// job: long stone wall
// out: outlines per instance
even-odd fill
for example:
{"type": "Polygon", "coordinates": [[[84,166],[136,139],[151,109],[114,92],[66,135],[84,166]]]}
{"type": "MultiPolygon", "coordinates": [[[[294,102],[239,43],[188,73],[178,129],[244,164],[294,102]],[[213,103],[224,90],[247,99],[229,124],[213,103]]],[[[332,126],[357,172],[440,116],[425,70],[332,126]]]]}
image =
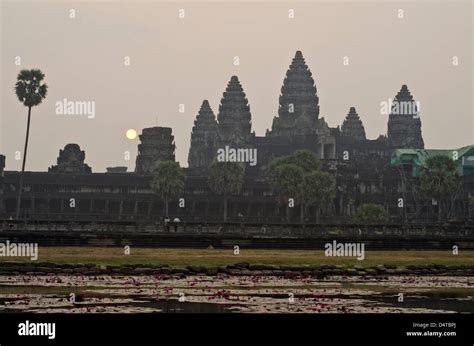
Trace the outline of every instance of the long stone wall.
{"type": "Polygon", "coordinates": [[[205,248],[211,246],[215,248],[231,248],[236,245],[253,248],[324,249],[325,244],[334,241],[348,243],[357,242],[364,243],[366,250],[391,249],[452,249],[455,244],[459,249],[474,250],[474,225],[444,226],[440,225],[400,226],[374,225],[368,226],[346,225],[272,225],[216,224],[209,225],[193,224],[172,224],[168,226],[147,226],[123,223],[117,224],[91,224],[73,225],[66,223],[24,225],[6,222],[2,224],[2,231],[0,231],[0,241],[37,243],[41,246],[84,246],[121,247],[128,245],[139,247],[172,247],[205,248]]]}
{"type": "Polygon", "coordinates": [[[60,264],[47,262],[37,263],[9,262],[0,262],[0,275],[82,275],[86,276],[109,275],[115,276],[132,275],[160,275],[172,277],[184,277],[190,275],[210,276],[223,275],[248,276],[279,276],[287,278],[302,277],[312,277],[321,278],[338,275],[351,276],[370,276],[385,277],[393,275],[468,276],[474,276],[474,265],[436,265],[432,264],[422,265],[411,265],[404,267],[393,265],[383,264],[369,267],[338,265],[318,265],[314,266],[304,265],[283,265],[251,264],[242,262],[231,265],[215,267],[191,266],[184,268],[173,268],[166,264],[156,265],[143,264],[116,266],[97,265],[92,263],[80,264],[60,264]]]}

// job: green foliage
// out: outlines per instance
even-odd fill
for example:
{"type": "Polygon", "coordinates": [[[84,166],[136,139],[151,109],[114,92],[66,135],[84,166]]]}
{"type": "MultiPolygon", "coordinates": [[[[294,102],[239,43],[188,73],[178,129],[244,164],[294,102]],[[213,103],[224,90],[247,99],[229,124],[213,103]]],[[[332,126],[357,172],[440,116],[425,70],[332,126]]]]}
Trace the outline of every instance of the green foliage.
{"type": "MultiPolygon", "coordinates": [[[[327,173],[320,171],[320,161],[314,153],[308,150],[297,150],[291,155],[275,158],[270,165],[270,185],[274,193],[286,202],[290,198],[294,198],[299,199],[301,222],[304,222],[304,204],[317,205],[316,216],[318,220],[320,208],[321,208],[331,203],[335,196],[335,189],[336,183],[334,177],[327,173]]],[[[287,207],[287,219],[289,216],[287,207]]]]}
{"type": "Polygon", "coordinates": [[[421,169],[421,185],[420,187],[423,194],[428,197],[433,197],[439,200],[447,197],[456,192],[459,187],[459,177],[457,171],[457,164],[449,157],[439,155],[441,156],[433,156],[427,159],[421,169]]]}
{"type": "Polygon", "coordinates": [[[152,172],[152,177],[151,186],[154,192],[158,194],[162,199],[166,201],[171,198],[175,197],[184,190],[185,179],[185,175],[178,162],[170,161],[159,161],[154,168],[152,172]]]}
{"type": "Polygon", "coordinates": [[[47,85],[41,83],[44,78],[44,74],[38,69],[32,69],[30,70],[21,70],[17,77],[17,82],[15,86],[15,92],[20,102],[22,102],[25,106],[29,107],[33,107],[39,105],[46,96],[47,92],[47,85]]]}
{"type": "Polygon", "coordinates": [[[270,184],[273,191],[279,196],[286,201],[289,198],[293,198],[302,196],[303,192],[304,172],[302,168],[294,164],[284,163],[285,164],[280,163],[280,164],[272,166],[271,174],[270,179],[270,184]]]}
{"type": "Polygon", "coordinates": [[[312,152],[308,150],[297,150],[292,156],[295,164],[303,169],[305,173],[309,173],[320,169],[320,162],[317,156],[312,152]]]}
{"type": "Polygon", "coordinates": [[[297,150],[291,155],[284,156],[275,158],[271,163],[270,168],[270,185],[273,191],[283,199],[298,197],[302,197],[304,193],[304,183],[305,175],[318,170],[320,166],[319,160],[315,154],[308,150],[297,150]]]}
{"type": "Polygon", "coordinates": [[[322,206],[330,204],[333,199],[335,198],[336,182],[334,177],[328,173],[320,171],[313,171],[304,177],[303,189],[305,201],[309,204],[312,205],[322,206]]]}
{"type": "Polygon", "coordinates": [[[241,163],[233,162],[219,162],[215,160],[210,166],[209,181],[209,185],[211,189],[214,193],[227,195],[233,193],[239,193],[242,188],[244,178],[245,168],[241,163]]]}
{"type": "Polygon", "coordinates": [[[275,158],[272,162],[270,168],[272,170],[276,169],[276,167],[281,165],[290,164],[295,165],[301,168],[305,172],[303,173],[308,173],[314,171],[319,170],[320,166],[320,162],[316,155],[312,152],[308,150],[303,149],[295,151],[292,155],[289,155],[275,158]]]}
{"type": "Polygon", "coordinates": [[[388,223],[389,219],[388,213],[384,207],[380,205],[371,203],[367,203],[360,206],[357,210],[354,216],[353,221],[359,224],[379,224],[388,223]]]}

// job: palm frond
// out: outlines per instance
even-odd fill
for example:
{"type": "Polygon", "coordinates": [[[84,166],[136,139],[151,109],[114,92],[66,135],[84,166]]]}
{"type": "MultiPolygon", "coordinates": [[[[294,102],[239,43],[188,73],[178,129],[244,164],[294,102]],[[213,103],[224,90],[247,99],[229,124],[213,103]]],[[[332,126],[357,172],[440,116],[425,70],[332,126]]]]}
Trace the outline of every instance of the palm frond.
{"type": "Polygon", "coordinates": [[[21,70],[17,77],[17,81],[15,85],[15,92],[20,102],[22,102],[25,106],[29,107],[33,107],[40,104],[46,96],[48,87],[47,85],[41,83],[44,78],[44,74],[41,70],[37,69],[33,69],[29,70],[21,70]]]}

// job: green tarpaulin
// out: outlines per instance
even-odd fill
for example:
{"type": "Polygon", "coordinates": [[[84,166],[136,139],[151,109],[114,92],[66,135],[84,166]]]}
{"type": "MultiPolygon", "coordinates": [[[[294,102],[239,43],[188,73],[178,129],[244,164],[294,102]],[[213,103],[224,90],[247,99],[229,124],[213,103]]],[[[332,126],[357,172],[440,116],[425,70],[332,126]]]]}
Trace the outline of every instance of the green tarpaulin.
{"type": "Polygon", "coordinates": [[[461,175],[474,175],[474,144],[457,149],[402,149],[396,149],[392,155],[391,160],[391,165],[412,164],[412,176],[419,176],[420,172],[420,168],[429,157],[442,155],[454,159],[458,165],[458,173],[461,175]]]}

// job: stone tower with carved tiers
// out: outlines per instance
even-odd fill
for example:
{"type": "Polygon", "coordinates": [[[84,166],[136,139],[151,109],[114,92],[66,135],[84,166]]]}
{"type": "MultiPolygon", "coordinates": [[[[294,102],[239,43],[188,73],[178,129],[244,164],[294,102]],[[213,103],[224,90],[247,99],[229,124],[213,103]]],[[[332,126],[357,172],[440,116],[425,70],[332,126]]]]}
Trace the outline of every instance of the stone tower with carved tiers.
{"type": "Polygon", "coordinates": [[[57,165],[51,166],[48,170],[48,172],[61,173],[91,173],[91,169],[88,165],[84,163],[85,159],[85,151],[81,150],[79,144],[67,144],[62,151],[61,149],[59,155],[57,159],[57,165]]]}
{"type": "Polygon", "coordinates": [[[297,135],[310,135],[316,132],[317,123],[319,115],[319,100],[317,94],[317,90],[311,72],[306,64],[301,51],[297,51],[287,72],[281,90],[281,94],[279,98],[279,104],[278,117],[273,118],[272,131],[267,132],[271,136],[282,136],[289,137],[297,135]]]}
{"type": "Polygon", "coordinates": [[[209,104],[208,100],[204,100],[194,122],[194,126],[191,135],[191,141],[188,159],[188,166],[191,168],[208,168],[216,154],[217,148],[218,125],[214,114],[209,104]]]}
{"type": "Polygon", "coordinates": [[[228,144],[230,147],[239,148],[247,147],[252,137],[251,130],[251,117],[250,108],[248,101],[237,76],[232,76],[222,97],[218,115],[218,148],[222,148],[228,144]]]}
{"type": "Polygon", "coordinates": [[[141,174],[146,174],[151,173],[154,167],[158,161],[164,161],[168,160],[175,161],[175,148],[174,137],[172,134],[172,129],[165,127],[152,127],[143,129],[142,133],[139,137],[141,143],[138,146],[138,154],[136,160],[136,165],[135,172],[141,174]]]}
{"type": "Polygon", "coordinates": [[[353,138],[357,140],[363,140],[367,139],[365,131],[363,124],[356,111],[355,107],[351,107],[341,127],[342,134],[353,138]]]}
{"type": "Polygon", "coordinates": [[[389,145],[394,148],[399,148],[424,149],[424,143],[421,128],[421,122],[417,105],[407,86],[404,84],[398,94],[396,95],[391,108],[391,112],[389,116],[387,136],[389,145]]]}

